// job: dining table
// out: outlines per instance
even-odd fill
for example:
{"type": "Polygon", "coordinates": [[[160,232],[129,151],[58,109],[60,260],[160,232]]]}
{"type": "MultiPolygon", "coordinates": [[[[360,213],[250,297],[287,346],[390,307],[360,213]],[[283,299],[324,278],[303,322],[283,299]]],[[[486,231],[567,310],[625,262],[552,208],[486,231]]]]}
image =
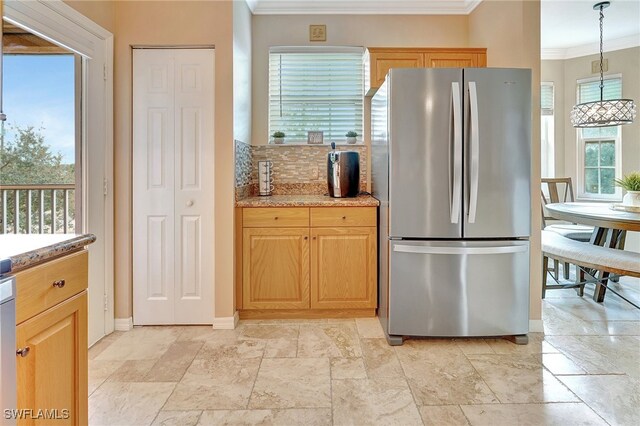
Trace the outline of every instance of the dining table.
{"type": "MultiPolygon", "coordinates": [[[[585,202],[567,202],[565,203],[552,203],[544,205],[548,215],[556,219],[573,223],[588,225],[594,227],[589,243],[609,248],[624,249],[627,231],[640,232],[640,209],[634,208],[627,210],[621,210],[620,204],[585,202]]],[[[598,302],[603,302],[607,287],[605,280],[602,285],[596,286],[596,293],[593,298],[598,302]]],[[[607,277],[608,273],[602,273],[600,277],[607,277]]]]}

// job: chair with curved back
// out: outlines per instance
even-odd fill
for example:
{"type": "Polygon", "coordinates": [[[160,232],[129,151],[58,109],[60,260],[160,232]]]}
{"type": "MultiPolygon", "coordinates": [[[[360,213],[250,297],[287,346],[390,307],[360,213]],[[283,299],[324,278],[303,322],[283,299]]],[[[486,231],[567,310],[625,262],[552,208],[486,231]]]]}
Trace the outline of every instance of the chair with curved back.
{"type": "MultiPolygon", "coordinates": [[[[571,177],[564,178],[541,178],[542,186],[541,192],[542,200],[542,225],[544,230],[551,231],[573,240],[583,242],[589,242],[593,231],[593,227],[577,224],[563,222],[545,214],[545,210],[544,206],[549,203],[571,202],[575,201],[571,177]]],[[[563,271],[565,279],[569,279],[569,263],[564,263],[563,271]]],[[[554,266],[556,275],[559,270],[559,264],[558,260],[554,259],[554,266]]]]}

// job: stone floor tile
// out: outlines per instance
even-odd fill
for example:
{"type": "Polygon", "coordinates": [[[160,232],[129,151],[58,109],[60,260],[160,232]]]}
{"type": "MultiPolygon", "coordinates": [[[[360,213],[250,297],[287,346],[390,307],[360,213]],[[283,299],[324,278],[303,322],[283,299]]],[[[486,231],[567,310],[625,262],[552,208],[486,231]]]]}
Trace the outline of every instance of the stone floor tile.
{"type": "Polygon", "coordinates": [[[395,377],[402,376],[403,372],[393,347],[389,346],[385,338],[376,338],[374,339],[361,339],[361,343],[364,362],[369,377],[395,377]]]}
{"type": "Polygon", "coordinates": [[[93,426],[132,425],[150,425],[175,387],[176,383],[129,383],[105,382],[89,397],[89,424],[93,426]]]}
{"type": "Polygon", "coordinates": [[[331,406],[330,373],[329,358],[275,358],[269,359],[265,358],[262,362],[251,396],[248,408],[254,409],[269,408],[322,408],[331,406]]]}
{"type": "Polygon", "coordinates": [[[605,422],[586,405],[582,403],[551,403],[547,404],[502,404],[465,406],[461,407],[472,426],[509,426],[513,425],[524,426],[585,426],[598,425],[607,426],[605,422]]]}
{"type": "Polygon", "coordinates": [[[627,376],[588,375],[586,376],[559,376],[560,380],[611,425],[640,425],[640,381],[627,376]]]}
{"type": "Polygon", "coordinates": [[[196,410],[194,411],[160,411],[151,426],[196,426],[203,411],[196,410]]]}
{"type": "Polygon", "coordinates": [[[461,338],[459,339],[455,339],[455,342],[459,349],[465,354],[494,354],[494,351],[485,339],[477,338],[461,338]]]}
{"type": "Polygon", "coordinates": [[[335,357],[358,357],[362,356],[361,348],[356,328],[353,324],[314,324],[310,325],[301,325],[298,340],[298,351],[297,356],[302,358],[335,357]]]}
{"type": "Polygon", "coordinates": [[[529,354],[552,353],[558,353],[559,351],[550,344],[545,338],[544,333],[529,333],[529,342],[525,345],[518,345],[509,340],[502,338],[490,338],[485,340],[496,354],[503,354],[522,355],[529,354]]]}
{"type": "Polygon", "coordinates": [[[469,355],[468,357],[474,368],[478,371],[482,378],[502,403],[568,402],[578,401],[575,395],[571,392],[547,370],[543,368],[541,361],[534,356],[492,355],[469,355]]]}
{"type": "Polygon", "coordinates": [[[422,425],[421,418],[406,382],[403,378],[377,378],[358,380],[354,379],[338,380],[332,380],[333,421],[335,425],[422,425]]]}
{"type": "Polygon", "coordinates": [[[362,338],[385,338],[384,332],[378,318],[374,317],[375,318],[358,318],[355,320],[359,336],[362,338]]]}
{"type": "Polygon", "coordinates": [[[111,374],[107,380],[109,382],[146,382],[145,378],[148,373],[156,363],[155,358],[150,360],[130,360],[124,361],[118,369],[111,374]]]}
{"type": "Polygon", "coordinates": [[[425,426],[465,426],[469,424],[459,405],[448,405],[446,406],[426,406],[418,407],[425,426]]]}
{"type": "Polygon", "coordinates": [[[124,333],[113,342],[98,355],[93,359],[108,360],[140,360],[159,359],[174,341],[175,342],[183,330],[179,328],[167,326],[165,327],[136,327],[131,331],[124,333]]]}
{"type": "Polygon", "coordinates": [[[314,409],[284,409],[270,410],[266,409],[254,410],[231,410],[205,411],[201,417],[199,425],[205,426],[232,425],[262,425],[285,426],[301,425],[310,426],[326,426],[331,425],[331,408],[316,408],[314,409]]]}
{"type": "Polygon", "coordinates": [[[331,379],[363,379],[367,377],[363,360],[362,358],[331,358],[331,379]]]}
{"type": "Polygon", "coordinates": [[[261,358],[217,358],[198,355],[187,370],[163,408],[167,410],[203,410],[226,409],[242,409],[246,408],[260,366],[261,358]]]}
{"type": "Polygon", "coordinates": [[[298,341],[297,339],[279,338],[280,339],[270,339],[265,341],[265,347],[264,358],[295,358],[297,355],[297,351],[298,341]]]}
{"type": "Polygon", "coordinates": [[[277,339],[297,339],[299,327],[298,325],[284,324],[244,324],[237,338],[240,340],[254,340],[277,339]]]}
{"type": "Polygon", "coordinates": [[[552,354],[541,354],[542,363],[553,375],[563,375],[586,374],[586,371],[566,356],[560,353],[554,353],[552,354]]]}
{"type": "Polygon", "coordinates": [[[90,359],[88,365],[88,394],[90,395],[112,374],[125,362],[123,361],[99,360],[90,359]]]}
{"type": "Polygon", "coordinates": [[[124,333],[119,331],[115,331],[108,335],[105,336],[89,348],[88,357],[90,359],[95,359],[99,355],[109,346],[120,337],[124,333]]]}
{"type": "Polygon", "coordinates": [[[640,338],[635,336],[551,336],[548,340],[578,365],[590,374],[628,374],[640,379],[640,363],[637,358],[640,353],[640,338]]]}
{"type": "Polygon", "coordinates": [[[204,343],[203,341],[183,341],[172,344],[162,356],[147,373],[144,378],[145,381],[160,382],[178,382],[183,376],[185,372],[192,362],[200,350],[204,343]]]}

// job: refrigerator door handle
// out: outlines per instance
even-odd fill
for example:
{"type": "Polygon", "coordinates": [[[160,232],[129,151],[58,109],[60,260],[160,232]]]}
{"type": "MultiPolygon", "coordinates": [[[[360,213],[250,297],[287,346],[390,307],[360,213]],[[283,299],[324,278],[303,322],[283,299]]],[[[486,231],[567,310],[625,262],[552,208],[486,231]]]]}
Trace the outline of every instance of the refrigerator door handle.
{"type": "Polygon", "coordinates": [[[525,252],[529,249],[526,244],[505,246],[485,247],[471,247],[431,246],[426,246],[404,245],[397,244],[393,246],[393,252],[414,253],[418,254],[467,255],[502,254],[509,254],[525,252]]]}
{"type": "Polygon", "coordinates": [[[470,195],[469,202],[468,223],[474,223],[475,221],[477,208],[478,196],[479,164],[479,135],[478,100],[476,86],[476,82],[469,82],[470,114],[470,138],[471,142],[470,153],[471,158],[470,173],[470,195]]]}
{"type": "Polygon", "coordinates": [[[452,88],[453,124],[453,132],[454,136],[453,141],[453,161],[454,165],[453,170],[453,184],[450,207],[450,220],[453,225],[459,222],[462,193],[462,118],[461,95],[459,82],[452,82],[452,88]]]}

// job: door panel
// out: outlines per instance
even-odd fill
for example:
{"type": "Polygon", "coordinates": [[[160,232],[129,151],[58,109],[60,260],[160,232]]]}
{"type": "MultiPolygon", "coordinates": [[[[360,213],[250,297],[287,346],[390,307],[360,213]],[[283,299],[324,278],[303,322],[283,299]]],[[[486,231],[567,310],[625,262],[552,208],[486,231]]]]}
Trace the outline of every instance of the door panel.
{"type": "Polygon", "coordinates": [[[213,320],[213,216],[214,130],[213,126],[214,78],[214,52],[210,49],[134,49],[134,198],[134,324],[210,324],[213,320]]]}
{"type": "Polygon", "coordinates": [[[475,66],[475,62],[476,54],[472,53],[441,52],[435,53],[425,53],[425,67],[442,68],[456,68],[471,67],[475,66]]]}
{"type": "Polygon", "coordinates": [[[376,228],[368,227],[343,227],[341,228],[322,228],[312,229],[311,266],[311,308],[316,309],[362,308],[376,308],[376,267],[377,261],[376,254],[376,228]]]}
{"type": "MultiPolygon", "coordinates": [[[[389,88],[389,159],[390,237],[442,238],[458,238],[463,235],[459,215],[456,223],[452,223],[453,177],[454,117],[452,103],[453,92],[452,83],[457,83],[458,89],[462,87],[462,70],[448,69],[395,69],[390,71],[389,88]]],[[[460,116],[457,125],[462,126],[460,116]]]]}
{"type": "Polygon", "coordinates": [[[389,335],[439,336],[483,336],[524,334],[528,332],[529,292],[529,243],[524,241],[458,242],[439,242],[391,241],[390,256],[391,260],[389,305],[389,335]]]}
{"type": "Polygon", "coordinates": [[[530,235],[530,220],[531,106],[531,74],[529,70],[473,68],[464,70],[465,76],[465,148],[466,158],[465,216],[464,237],[482,238],[486,237],[495,238],[526,237],[530,235]],[[476,180],[473,173],[473,130],[471,108],[470,83],[475,83],[477,95],[477,136],[478,171],[476,180]],[[474,191],[477,199],[475,218],[471,217],[474,191]]]}
{"type": "Polygon", "coordinates": [[[384,53],[375,53],[371,54],[371,61],[374,63],[372,68],[375,72],[373,80],[376,87],[379,87],[384,81],[387,74],[391,68],[420,68],[424,66],[424,55],[420,52],[386,52],[384,53]]]}
{"type": "Polygon", "coordinates": [[[309,228],[246,228],[243,232],[243,309],[309,309],[309,228]]]}

